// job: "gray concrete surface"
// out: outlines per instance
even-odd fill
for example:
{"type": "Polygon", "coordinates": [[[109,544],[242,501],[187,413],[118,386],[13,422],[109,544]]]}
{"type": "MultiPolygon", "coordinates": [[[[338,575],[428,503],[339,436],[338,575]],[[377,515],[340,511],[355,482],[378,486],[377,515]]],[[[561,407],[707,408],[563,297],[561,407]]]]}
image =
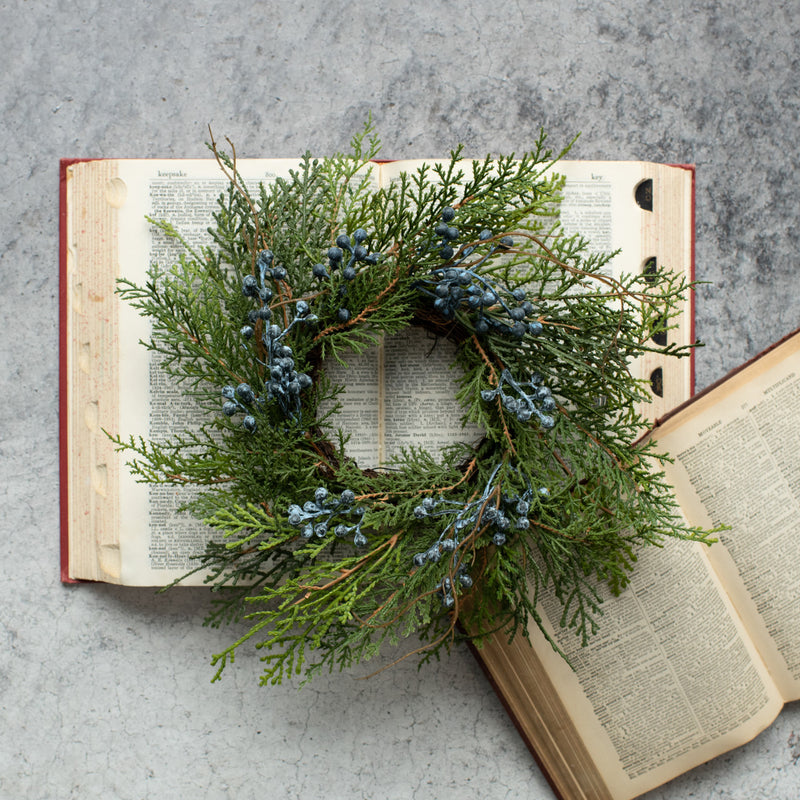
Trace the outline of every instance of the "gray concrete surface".
{"type": "MultiPolygon", "coordinates": [[[[58,362],[57,181],[60,156],[204,156],[207,125],[236,142],[241,156],[323,154],[342,148],[371,111],[389,157],[431,157],[462,141],[469,155],[524,150],[542,125],[557,145],[581,131],[573,156],[697,163],[697,278],[709,282],[697,295],[697,334],[707,345],[696,357],[700,388],[800,324],[798,116],[800,109],[800,5],[795,2],[724,0],[506,2],[502,0],[345,2],[215,0],[100,2],[93,0],[1,0],[0,5],[0,160],[0,362],[3,371],[0,434],[2,601],[0,605],[0,797],[5,798],[431,798],[551,798],[551,792],[471,657],[466,651],[418,673],[410,662],[367,682],[336,674],[304,689],[257,687],[257,655],[244,652],[222,682],[211,686],[208,658],[228,635],[200,627],[206,600],[203,590],[183,590],[158,598],[151,591],[97,586],[64,587],[58,582],[58,362]]],[[[793,703],[759,739],[649,794],[649,799],[791,800],[800,796],[800,707],[793,703]]]]}

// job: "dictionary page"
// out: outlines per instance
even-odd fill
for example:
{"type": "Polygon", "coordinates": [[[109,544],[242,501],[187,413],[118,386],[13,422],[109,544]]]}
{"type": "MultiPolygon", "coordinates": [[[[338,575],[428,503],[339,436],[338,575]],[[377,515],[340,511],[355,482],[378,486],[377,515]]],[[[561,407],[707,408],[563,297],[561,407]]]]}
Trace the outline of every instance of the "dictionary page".
{"type": "MultiPolygon", "coordinates": [[[[388,466],[394,457],[400,457],[404,448],[422,448],[435,457],[443,448],[461,442],[473,444],[481,440],[482,430],[474,424],[461,425],[463,410],[455,398],[459,376],[452,366],[456,344],[420,326],[412,325],[396,335],[382,337],[379,344],[359,354],[345,354],[346,365],[327,359],[324,368],[329,378],[343,387],[337,398],[339,409],[325,423],[331,439],[339,428],[348,438],[344,451],[364,470],[388,466]]],[[[322,410],[333,410],[332,403],[322,410]]]]}
{"type": "Polygon", "coordinates": [[[539,608],[548,631],[568,658],[574,670],[555,652],[535,625],[531,627],[532,648],[519,636],[510,645],[499,637],[477,652],[483,666],[550,780],[563,797],[599,800],[625,800],[639,795],[716,756],[748,741],[772,722],[784,704],[782,698],[710,565],[703,545],[670,540],[662,547],[642,550],[630,584],[618,598],[603,590],[603,614],[598,631],[585,648],[572,630],[560,628],[561,606],[545,592],[539,608]]]}
{"type": "MultiPolygon", "coordinates": [[[[580,161],[558,161],[553,170],[566,178],[559,215],[566,235],[578,233],[589,240],[589,252],[621,252],[608,264],[607,277],[642,274],[654,260],[658,268],[672,271],[692,280],[694,267],[693,171],[687,168],[644,162],[580,161]],[[643,208],[637,200],[637,189],[646,182],[651,209],[643,208]]],[[[655,421],[691,395],[693,383],[692,357],[676,358],[652,353],[644,356],[631,366],[634,375],[649,382],[652,389],[651,400],[642,406],[641,412],[646,419],[655,421]]],[[[694,341],[692,297],[690,293],[680,308],[681,314],[661,344],[689,345],[694,341]]],[[[437,159],[388,162],[382,165],[382,186],[397,180],[402,172],[414,173],[423,166],[435,164],[437,159]]],[[[471,169],[471,161],[464,160],[463,170],[471,169]]]]}
{"type": "Polygon", "coordinates": [[[712,546],[706,555],[721,579],[787,701],[800,698],[800,362],[800,334],[795,334],[719,383],[654,430],[657,446],[675,458],[665,469],[687,518],[694,524],[707,526],[726,524],[732,528],[719,534],[720,544],[712,546]]]}
{"type": "MultiPolygon", "coordinates": [[[[136,483],[124,465],[125,454],[115,453],[105,431],[157,440],[197,423],[197,408],[159,367],[159,355],[149,353],[139,342],[149,340],[150,323],[115,294],[117,277],[122,276],[144,284],[151,262],[168,266],[177,260],[182,248],[148,223],[146,216],[171,223],[193,248],[209,242],[208,228],[219,196],[229,183],[214,159],[199,160],[104,160],[75,164],[68,169],[67,255],[65,277],[68,354],[65,367],[68,414],[68,470],[69,560],[68,577],[140,585],[165,585],[195,567],[212,532],[177,508],[191,496],[179,486],[136,483]]],[[[296,160],[250,160],[237,164],[251,191],[261,182],[268,184],[298,165],[296,160]]],[[[200,573],[189,582],[202,583],[200,573]]]]}

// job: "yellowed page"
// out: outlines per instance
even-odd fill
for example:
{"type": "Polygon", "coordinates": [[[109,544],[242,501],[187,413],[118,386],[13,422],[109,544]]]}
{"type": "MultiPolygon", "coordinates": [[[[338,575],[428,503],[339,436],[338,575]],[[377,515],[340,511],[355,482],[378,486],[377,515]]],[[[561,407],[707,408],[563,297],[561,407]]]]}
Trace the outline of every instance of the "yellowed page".
{"type": "MultiPolygon", "coordinates": [[[[650,259],[655,258],[659,267],[693,278],[692,226],[692,171],[683,168],[644,162],[566,161],[556,163],[554,170],[566,178],[561,207],[561,220],[566,234],[580,233],[590,241],[590,252],[620,252],[609,265],[607,273],[610,277],[641,274],[650,259]],[[653,180],[653,211],[644,210],[636,203],[636,187],[646,179],[653,180]]],[[[648,354],[631,367],[637,377],[648,379],[656,372],[658,393],[652,395],[651,402],[642,407],[643,416],[652,421],[665,414],[691,394],[691,360],[648,354]]],[[[390,162],[382,165],[382,186],[397,180],[401,172],[413,173],[424,164],[435,164],[437,159],[390,162]]],[[[686,346],[692,342],[691,305],[688,297],[682,308],[681,326],[668,333],[668,343],[686,346]]],[[[464,160],[464,170],[469,169],[473,162],[464,160]]]]}
{"type": "MultiPolygon", "coordinates": [[[[141,284],[152,262],[167,266],[177,261],[182,248],[149,225],[144,215],[171,223],[193,248],[211,243],[208,230],[220,194],[228,189],[228,180],[213,159],[168,161],[121,161],[118,174],[126,189],[127,199],[120,215],[120,274],[141,284]]],[[[198,564],[193,557],[203,553],[212,532],[191,516],[176,511],[196,491],[172,485],[124,484],[120,496],[121,521],[120,540],[123,583],[131,584],[162,585],[181,576],[198,564]]],[[[146,353],[138,341],[149,339],[150,323],[124,302],[120,310],[120,399],[119,432],[124,436],[134,434],[157,440],[198,424],[198,412],[193,400],[185,395],[158,366],[159,356],[146,353]]],[[[267,184],[279,177],[286,178],[299,162],[288,160],[246,160],[237,164],[247,185],[256,192],[259,181],[267,184]]],[[[201,582],[203,575],[198,573],[191,582],[201,582]]]]}
{"type": "Polygon", "coordinates": [[[387,465],[392,458],[400,456],[403,448],[423,448],[435,457],[444,448],[459,442],[474,443],[480,440],[483,431],[473,424],[461,425],[463,410],[455,398],[458,376],[451,366],[455,353],[455,343],[419,326],[411,326],[402,332],[381,339],[381,343],[357,355],[346,355],[347,366],[326,360],[325,369],[330,379],[345,386],[338,398],[341,408],[327,423],[332,435],[336,426],[350,437],[345,449],[348,456],[355,459],[361,468],[375,468],[387,465]]]}
{"type": "Polygon", "coordinates": [[[380,347],[376,345],[359,353],[347,352],[341,354],[344,364],[328,357],[321,366],[330,380],[343,388],[334,401],[319,404],[318,417],[324,418],[323,427],[330,441],[338,444],[338,430],[346,437],[345,452],[348,457],[355,460],[361,469],[374,469],[380,465],[383,434],[382,427],[380,367],[380,347]]]}
{"type": "Polygon", "coordinates": [[[661,784],[703,762],[750,740],[776,717],[784,703],[702,551],[703,546],[671,540],[662,549],[650,548],[642,552],[630,586],[617,599],[606,593],[600,630],[585,648],[571,630],[559,628],[560,607],[552,597],[541,603],[548,628],[573,665],[574,671],[555,653],[538,630],[534,631],[535,649],[566,710],[565,728],[574,727],[612,798],[632,798],[661,784]]]}
{"type": "Polygon", "coordinates": [[[711,548],[707,553],[787,701],[800,698],[800,499],[800,338],[797,334],[679,412],[654,432],[659,448],[673,455],[675,463],[666,467],[667,475],[688,518],[696,525],[729,524],[732,530],[720,534],[721,544],[711,548]]]}
{"type": "MultiPolygon", "coordinates": [[[[115,295],[117,277],[124,276],[142,284],[152,261],[167,267],[177,259],[182,249],[148,224],[145,215],[171,222],[193,247],[208,243],[208,231],[218,196],[229,183],[214,160],[133,160],[88,162],[71,166],[68,226],[68,335],[73,344],[70,350],[70,449],[75,453],[70,471],[70,571],[71,577],[139,585],[164,585],[197,565],[193,557],[203,552],[211,531],[187,515],[175,511],[188,496],[175,486],[137,484],[123,465],[125,457],[115,453],[104,431],[155,439],[197,423],[197,409],[159,370],[157,360],[138,343],[149,338],[151,324],[115,295]]],[[[250,188],[286,176],[297,160],[246,160],[238,165],[250,188]]],[[[202,582],[201,574],[190,582],[202,582]]]]}

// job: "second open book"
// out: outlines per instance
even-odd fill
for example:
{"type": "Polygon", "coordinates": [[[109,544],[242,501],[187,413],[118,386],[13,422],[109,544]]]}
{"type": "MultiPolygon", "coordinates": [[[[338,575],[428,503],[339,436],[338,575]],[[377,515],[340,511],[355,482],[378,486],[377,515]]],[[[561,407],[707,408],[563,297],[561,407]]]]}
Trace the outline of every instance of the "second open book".
{"type": "Polygon", "coordinates": [[[560,606],[545,599],[542,610],[550,632],[572,662],[572,670],[536,630],[533,649],[520,640],[510,645],[497,640],[478,653],[484,668],[559,796],[597,800],[631,798],[751,739],[772,722],[785,702],[800,698],[800,333],[796,333],[667,416],[652,432],[659,448],[675,459],[665,469],[686,519],[695,526],[731,525],[711,547],[674,541],[642,553],[629,587],[617,598],[607,596],[601,630],[584,649],[572,633],[559,627],[560,606]]]}

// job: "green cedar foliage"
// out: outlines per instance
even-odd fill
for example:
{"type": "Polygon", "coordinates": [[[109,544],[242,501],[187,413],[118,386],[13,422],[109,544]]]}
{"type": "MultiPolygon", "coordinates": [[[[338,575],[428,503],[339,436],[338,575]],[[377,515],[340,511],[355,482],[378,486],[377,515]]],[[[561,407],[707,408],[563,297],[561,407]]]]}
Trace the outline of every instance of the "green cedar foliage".
{"type": "Polygon", "coordinates": [[[140,480],[195,485],[202,491],[186,508],[218,533],[198,562],[215,590],[209,624],[244,623],[243,634],[213,658],[216,679],[246,641],[263,650],[263,683],[275,683],[292,674],[346,668],[410,637],[423,641],[417,652],[424,662],[462,638],[512,637],[539,622],[537,599],[552,591],[563,606],[563,620],[585,643],[596,630],[601,612],[598,581],[622,591],[642,545],[658,545],[666,536],[709,542],[711,533],[682,524],[653,446],[635,442],[644,424],[636,409],[647,390],[627,369],[632,360],[652,348],[680,358],[686,351],[654,346],[652,334],[670,328],[689,286],[677,276],[660,273],[613,280],[600,273],[614,254],[593,255],[582,237],[563,235],[557,218],[562,180],[549,169],[556,160],[542,136],[523,158],[488,158],[467,168],[456,149],[444,163],[428,165],[373,193],[367,178],[380,144],[368,125],[347,154],[318,160],[307,155],[289,179],[253,189],[244,186],[233,156],[211,146],[231,185],[218,201],[210,246],[194,251],[166,222],[153,222],[184,245],[184,254],[174,266],[153,266],[145,286],[120,281],[120,295],[153,321],[150,348],[162,354],[164,367],[207,414],[198,430],[180,432],[168,443],[116,438],[140,480]],[[320,369],[325,358],[341,360],[412,324],[424,325],[456,341],[463,419],[479,424],[486,434],[477,445],[456,445],[437,455],[411,448],[384,469],[362,471],[345,453],[346,438],[319,408],[330,406],[341,390],[320,369]]]}

